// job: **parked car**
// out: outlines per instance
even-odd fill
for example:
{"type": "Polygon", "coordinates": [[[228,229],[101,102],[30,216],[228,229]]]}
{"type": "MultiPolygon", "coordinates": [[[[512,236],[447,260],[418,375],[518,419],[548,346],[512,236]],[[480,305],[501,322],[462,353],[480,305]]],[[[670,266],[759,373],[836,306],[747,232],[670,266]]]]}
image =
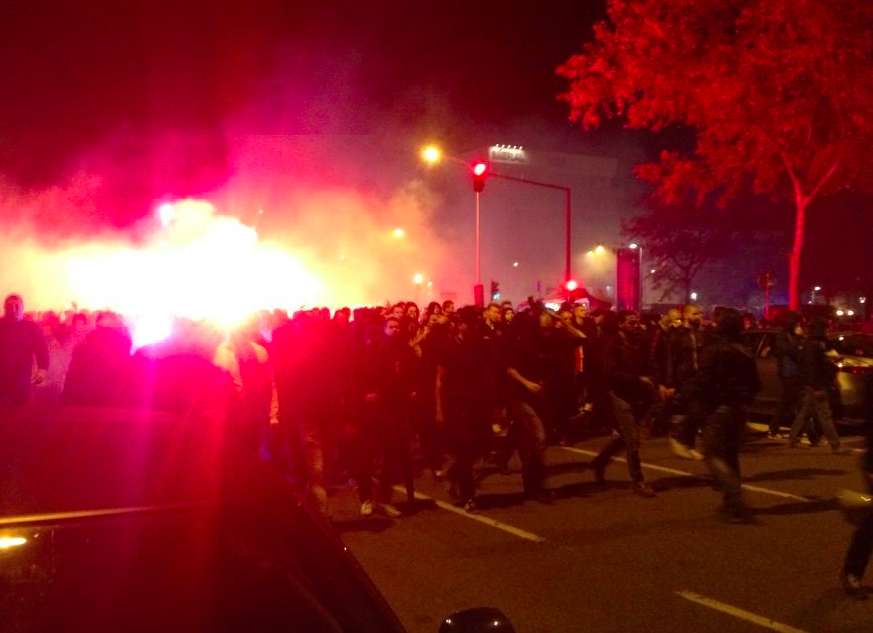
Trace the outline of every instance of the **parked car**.
{"type": "MultiPolygon", "coordinates": [[[[869,382],[873,376],[873,335],[848,332],[832,334],[828,339],[828,356],[834,367],[836,379],[831,401],[835,421],[847,424],[856,424],[864,418],[869,382]]],[[[776,413],[781,391],[776,358],[772,352],[774,339],[781,332],[776,329],[747,331],[743,335],[743,343],[755,355],[763,388],[751,409],[752,415],[769,418],[776,413]]]]}
{"type": "MultiPolygon", "coordinates": [[[[7,632],[210,631],[403,632],[401,623],[328,523],[297,503],[286,481],[271,466],[238,452],[226,428],[187,423],[172,415],[141,411],[70,408],[11,423],[1,419],[0,465],[0,631],[7,632]]],[[[447,616],[442,631],[513,631],[505,617],[495,609],[478,609],[447,616]]]]}

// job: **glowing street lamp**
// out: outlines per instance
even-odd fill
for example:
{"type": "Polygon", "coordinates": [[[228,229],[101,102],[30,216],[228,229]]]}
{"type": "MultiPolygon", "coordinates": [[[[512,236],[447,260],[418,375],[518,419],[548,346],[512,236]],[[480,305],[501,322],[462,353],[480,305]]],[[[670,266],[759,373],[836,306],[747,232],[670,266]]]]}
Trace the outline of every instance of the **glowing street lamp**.
{"type": "Polygon", "coordinates": [[[404,229],[400,227],[397,227],[393,229],[392,234],[393,237],[398,240],[403,239],[406,237],[406,233],[404,229]]]}
{"type": "Polygon", "coordinates": [[[599,255],[604,253],[606,249],[603,245],[597,245],[594,250],[595,254],[599,255]]]}
{"type": "Polygon", "coordinates": [[[413,277],[413,283],[416,285],[420,285],[424,283],[424,275],[421,273],[415,273],[413,277]]]}
{"type": "Polygon", "coordinates": [[[435,145],[431,144],[422,148],[420,155],[422,160],[429,165],[434,165],[440,162],[443,155],[441,149],[435,145]]]}
{"type": "Polygon", "coordinates": [[[636,243],[631,243],[627,246],[632,250],[635,250],[639,248],[639,245],[636,243]]]}

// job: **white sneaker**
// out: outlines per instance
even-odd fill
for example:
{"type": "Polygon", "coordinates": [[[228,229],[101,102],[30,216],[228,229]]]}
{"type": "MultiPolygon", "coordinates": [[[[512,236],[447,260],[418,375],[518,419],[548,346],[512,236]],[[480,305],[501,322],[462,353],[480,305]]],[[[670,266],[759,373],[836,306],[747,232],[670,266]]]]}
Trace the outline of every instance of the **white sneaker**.
{"type": "Polygon", "coordinates": [[[369,517],[373,515],[374,509],[374,505],[372,501],[368,500],[362,503],[360,509],[360,513],[362,517],[369,517]]]}
{"type": "Polygon", "coordinates": [[[669,445],[672,452],[678,457],[689,460],[694,460],[695,458],[693,454],[694,451],[679,441],[673,438],[669,438],[669,445]]]}

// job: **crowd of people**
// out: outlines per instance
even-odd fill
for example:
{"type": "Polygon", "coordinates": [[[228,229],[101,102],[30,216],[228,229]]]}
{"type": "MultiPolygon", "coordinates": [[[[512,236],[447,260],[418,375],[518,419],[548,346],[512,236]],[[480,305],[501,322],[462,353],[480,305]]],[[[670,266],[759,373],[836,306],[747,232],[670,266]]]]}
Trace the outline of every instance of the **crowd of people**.
{"type": "MultiPolygon", "coordinates": [[[[698,305],[669,310],[661,318],[642,317],[634,311],[589,310],[586,302],[565,303],[555,311],[532,299],[518,309],[508,302],[456,308],[452,301],[432,302],[422,310],[413,301],[373,308],[261,313],[228,335],[201,323],[179,320],[170,339],[134,351],[123,318],[108,312],[26,319],[22,298],[10,295],[0,327],[0,411],[25,406],[38,391],[65,404],[89,406],[149,406],[223,421],[237,430],[241,445],[276,463],[301,482],[307,501],[327,514],[329,482],[352,479],[356,484],[362,517],[389,509],[395,485],[406,494],[406,507],[415,507],[415,478],[422,467],[447,484],[454,501],[469,512],[477,512],[476,463],[489,458],[502,471],[517,450],[525,498],[548,504],[554,499],[548,486],[547,445],[573,443],[581,433],[608,432],[604,446],[589,466],[596,482],[603,483],[613,456],[624,453],[634,494],[647,499],[657,494],[645,481],[640,457],[642,437],[665,435],[677,456],[704,461],[724,497],[719,513],[730,522],[755,521],[742,495],[739,455],[746,426],[746,410],[761,388],[755,358],[741,343],[741,333],[751,325],[740,312],[726,308],[709,323],[698,305]],[[62,378],[56,391],[44,389],[52,371],[62,378]]],[[[813,321],[806,331],[798,315],[788,314],[776,346],[784,397],[770,429],[772,436],[788,425],[791,446],[806,432],[814,442],[822,431],[835,452],[844,452],[830,416],[827,392],[834,379],[825,355],[825,324],[813,321]]],[[[873,524],[858,529],[843,581],[858,584],[873,544],[873,524]]]]}

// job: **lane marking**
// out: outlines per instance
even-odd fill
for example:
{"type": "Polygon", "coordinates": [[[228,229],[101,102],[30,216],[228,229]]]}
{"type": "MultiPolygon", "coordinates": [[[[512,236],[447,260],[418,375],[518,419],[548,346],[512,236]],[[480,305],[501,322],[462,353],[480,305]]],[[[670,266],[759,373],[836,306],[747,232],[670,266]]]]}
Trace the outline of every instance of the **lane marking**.
{"type": "MultiPolygon", "coordinates": [[[[532,542],[541,543],[547,540],[543,537],[538,535],[483,515],[470,513],[461,508],[457,507],[450,503],[429,496],[419,492],[415,492],[416,499],[430,501],[442,509],[475,521],[518,537],[532,542]]],[[[394,488],[400,492],[406,492],[399,485],[394,488]]]]}
{"type": "Polygon", "coordinates": [[[808,633],[805,631],[750,612],[689,591],[677,591],[676,594],[690,601],[724,613],[737,618],[780,633],[808,633]]]}
{"type": "MultiPolygon", "coordinates": [[[[742,489],[787,499],[804,502],[812,502],[813,500],[809,498],[780,491],[748,484],[742,484],[742,489]]],[[[641,466],[647,469],[666,473],[676,475],[698,479],[703,479],[701,475],[689,472],[648,463],[642,461],[641,466]]],[[[565,450],[593,457],[597,457],[598,453],[584,449],[573,447],[560,447],[565,450]]],[[[616,461],[626,463],[626,458],[612,457],[616,461]]]]}

